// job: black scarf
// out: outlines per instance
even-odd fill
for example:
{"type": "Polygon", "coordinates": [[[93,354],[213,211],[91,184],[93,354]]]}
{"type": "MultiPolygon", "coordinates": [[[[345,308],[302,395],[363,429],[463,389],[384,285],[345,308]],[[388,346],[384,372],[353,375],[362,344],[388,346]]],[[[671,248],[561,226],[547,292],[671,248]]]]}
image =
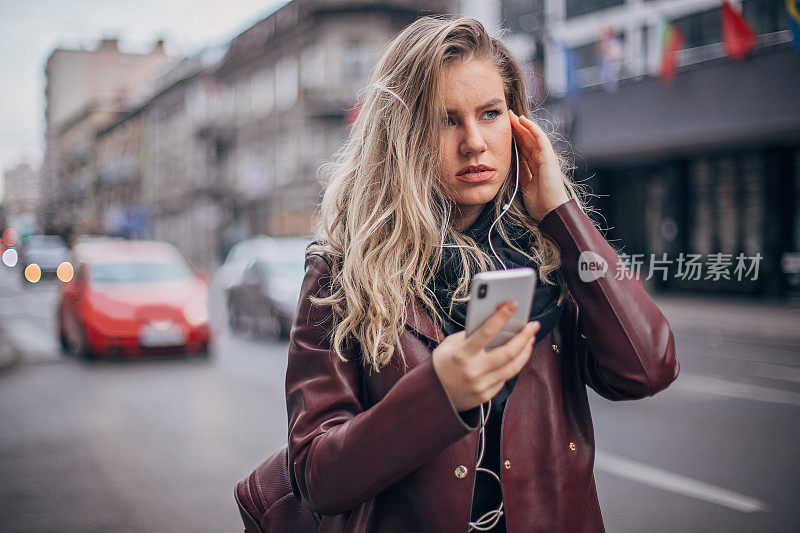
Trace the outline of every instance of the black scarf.
{"type": "MultiPolygon", "coordinates": [[[[465,329],[467,303],[463,302],[454,303],[452,314],[448,312],[454,291],[464,274],[457,248],[444,247],[442,258],[428,287],[435,296],[435,300],[444,320],[443,331],[448,335],[465,329]]],[[[506,382],[504,386],[492,399],[490,414],[485,430],[486,434],[484,460],[480,465],[498,474],[502,471],[500,463],[502,422],[506,401],[517,381],[517,375],[506,382]]],[[[537,341],[545,337],[559,322],[564,306],[558,302],[560,286],[540,283],[538,279],[529,320],[539,320],[542,326],[535,336],[537,341]]],[[[502,499],[501,490],[494,479],[483,471],[476,478],[471,511],[471,520],[475,521],[486,511],[497,508],[502,499]]],[[[488,254],[497,270],[504,267],[494,255],[488,241],[489,229],[494,221],[495,200],[487,202],[477,220],[462,233],[472,237],[480,248],[488,254]]],[[[510,247],[499,235],[498,226],[502,220],[494,226],[491,235],[493,247],[507,268],[529,267],[535,269],[538,277],[538,265],[510,247]]],[[[523,228],[506,226],[506,232],[515,245],[524,250],[532,250],[533,236],[523,228]]],[[[491,531],[506,532],[505,515],[491,531]]]]}
{"type": "MultiPolygon", "coordinates": [[[[451,300],[459,281],[463,276],[463,269],[457,248],[445,246],[442,252],[442,258],[428,287],[432,291],[444,321],[443,332],[448,335],[465,329],[467,302],[455,302],[452,313],[448,313],[451,300]]],[[[561,316],[563,305],[557,303],[561,288],[557,285],[543,284],[538,280],[529,320],[539,320],[542,326],[536,335],[537,341],[545,337],[557,324],[561,316]]],[[[494,255],[488,242],[489,230],[495,219],[494,213],[495,205],[494,200],[487,203],[475,222],[462,233],[473,238],[479,247],[488,254],[497,269],[503,269],[503,266],[494,255]]],[[[492,230],[492,246],[507,268],[529,267],[536,270],[538,279],[538,266],[532,261],[509,246],[501,237],[497,228],[503,221],[502,217],[492,230]]],[[[531,250],[533,244],[532,235],[525,228],[504,226],[509,237],[520,249],[531,250]]]]}

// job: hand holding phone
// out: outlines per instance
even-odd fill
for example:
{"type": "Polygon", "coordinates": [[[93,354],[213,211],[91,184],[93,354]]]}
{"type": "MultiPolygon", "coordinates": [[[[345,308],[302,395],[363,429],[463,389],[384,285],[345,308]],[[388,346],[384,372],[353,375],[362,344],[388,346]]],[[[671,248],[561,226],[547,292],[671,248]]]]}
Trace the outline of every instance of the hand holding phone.
{"type": "MultiPolygon", "coordinates": [[[[484,303],[474,305],[472,299],[468,308],[467,324],[472,329],[468,337],[465,330],[447,336],[432,353],[432,360],[434,369],[449,399],[457,411],[464,411],[485,403],[499,391],[506,381],[520,372],[530,357],[536,332],[541,328],[538,321],[526,323],[532,299],[532,289],[516,289],[512,302],[506,300],[497,303],[495,309],[491,304],[501,299],[501,291],[492,291],[496,281],[485,282],[489,285],[481,291],[479,283],[473,280],[473,289],[484,296],[475,299],[484,303]],[[502,339],[511,331],[516,330],[506,342],[498,345],[497,337],[505,330],[502,339]],[[511,318],[523,316],[522,327],[515,321],[509,325],[511,318]],[[486,308],[490,311],[487,319],[480,321],[486,308]],[[523,300],[522,291],[531,296],[523,300]],[[516,303],[518,298],[522,300],[523,306],[516,303]],[[523,313],[518,312],[524,307],[528,309],[523,313]],[[496,346],[492,349],[488,348],[490,343],[496,346]],[[473,321],[479,325],[473,326],[473,321]]],[[[505,279],[505,275],[499,277],[505,279]]]]}

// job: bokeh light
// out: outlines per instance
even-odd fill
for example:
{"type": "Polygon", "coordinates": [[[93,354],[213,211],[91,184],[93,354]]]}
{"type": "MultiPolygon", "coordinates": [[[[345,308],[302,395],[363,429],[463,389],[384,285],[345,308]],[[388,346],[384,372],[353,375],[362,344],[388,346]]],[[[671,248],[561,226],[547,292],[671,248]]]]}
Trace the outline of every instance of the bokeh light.
{"type": "Polygon", "coordinates": [[[60,281],[66,283],[72,280],[74,273],[73,267],[70,262],[65,261],[60,264],[57,268],[57,276],[60,281]]]}
{"type": "Polygon", "coordinates": [[[10,247],[15,245],[17,241],[17,234],[16,230],[12,228],[7,228],[3,234],[2,239],[6,246],[10,247]]]}
{"type": "Polygon", "coordinates": [[[35,263],[30,263],[25,269],[24,273],[25,277],[29,282],[34,283],[38,282],[41,278],[41,270],[39,266],[35,263]]]}
{"type": "Polygon", "coordinates": [[[18,255],[16,249],[8,248],[3,252],[2,257],[2,261],[6,266],[11,267],[16,266],[18,259],[18,255]]]}

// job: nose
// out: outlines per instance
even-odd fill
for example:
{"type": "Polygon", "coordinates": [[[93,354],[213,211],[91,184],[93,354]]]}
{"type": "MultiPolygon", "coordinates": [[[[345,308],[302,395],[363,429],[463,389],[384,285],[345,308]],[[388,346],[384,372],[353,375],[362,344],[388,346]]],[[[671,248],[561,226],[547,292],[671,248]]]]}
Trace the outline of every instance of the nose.
{"type": "Polygon", "coordinates": [[[487,150],[487,146],[479,126],[475,121],[466,121],[463,126],[463,137],[460,146],[460,151],[462,155],[468,155],[474,153],[481,153],[487,150]]]}

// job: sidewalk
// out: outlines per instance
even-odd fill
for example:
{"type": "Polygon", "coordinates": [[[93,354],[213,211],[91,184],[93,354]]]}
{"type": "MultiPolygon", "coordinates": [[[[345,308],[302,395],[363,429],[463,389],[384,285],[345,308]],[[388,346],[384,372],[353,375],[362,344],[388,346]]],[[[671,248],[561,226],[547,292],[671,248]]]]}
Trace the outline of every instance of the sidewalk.
{"type": "Polygon", "coordinates": [[[0,375],[14,366],[20,361],[21,356],[19,351],[13,343],[4,328],[3,322],[0,320],[0,375]]]}
{"type": "Polygon", "coordinates": [[[737,296],[720,296],[685,294],[665,294],[652,296],[674,329],[716,331],[725,336],[753,336],[776,343],[786,344],[800,350],[800,302],[781,303],[737,296]]]}

